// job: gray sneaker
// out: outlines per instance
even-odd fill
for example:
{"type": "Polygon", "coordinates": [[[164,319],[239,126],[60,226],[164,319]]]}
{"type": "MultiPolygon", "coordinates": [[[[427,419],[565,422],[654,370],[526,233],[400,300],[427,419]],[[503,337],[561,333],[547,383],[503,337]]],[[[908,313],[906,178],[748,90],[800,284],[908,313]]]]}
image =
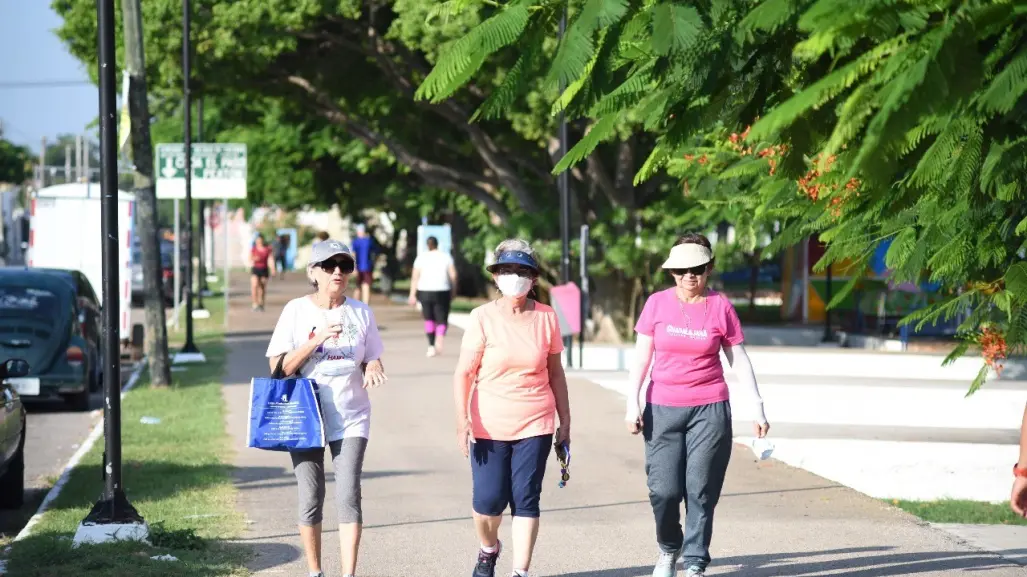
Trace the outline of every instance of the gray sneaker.
{"type": "Polygon", "coordinates": [[[704,569],[694,565],[688,568],[685,573],[685,577],[704,577],[705,573],[704,569]]]}
{"type": "Polygon", "coordinates": [[[671,554],[661,551],[653,570],[652,577],[674,577],[676,572],[676,567],[677,561],[680,557],[682,550],[671,554]]]}

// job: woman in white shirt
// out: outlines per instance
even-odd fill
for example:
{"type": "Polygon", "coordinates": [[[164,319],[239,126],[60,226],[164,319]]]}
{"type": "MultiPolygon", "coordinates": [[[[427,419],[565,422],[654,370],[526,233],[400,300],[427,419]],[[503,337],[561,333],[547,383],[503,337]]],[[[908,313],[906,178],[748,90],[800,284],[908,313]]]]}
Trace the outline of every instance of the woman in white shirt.
{"type": "Polygon", "coordinates": [[[411,307],[420,302],[425,325],[425,332],[429,345],[426,356],[431,357],[442,352],[444,337],[447,331],[449,313],[452,300],[455,296],[457,275],[454,262],[450,254],[438,250],[438,240],[434,237],[427,237],[426,242],[428,250],[418,255],[414,262],[410,289],[409,302],[411,307]]]}
{"type": "MultiPolygon", "coordinates": [[[[381,359],[383,346],[373,313],[367,304],[345,297],[348,280],[355,267],[354,256],[347,246],[335,240],[326,240],[313,245],[307,275],[317,292],[291,300],[284,306],[266,352],[272,372],[282,356],[282,371],[287,375],[297,374],[317,381],[327,441],[333,459],[343,575],[354,577],[362,523],[360,479],[369,434],[371,406],[367,388],[380,386],[386,379],[381,359]]],[[[311,576],[321,577],[321,528],[325,491],[324,448],[290,453],[298,483],[299,529],[311,576]]]]}

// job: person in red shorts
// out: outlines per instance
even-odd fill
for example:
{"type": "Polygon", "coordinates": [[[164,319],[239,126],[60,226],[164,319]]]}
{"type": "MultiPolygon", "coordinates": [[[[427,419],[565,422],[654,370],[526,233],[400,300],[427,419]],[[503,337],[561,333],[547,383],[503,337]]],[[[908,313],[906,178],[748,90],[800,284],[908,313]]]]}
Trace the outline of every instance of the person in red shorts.
{"type": "Polygon", "coordinates": [[[273,252],[271,247],[266,244],[262,235],[258,234],[251,249],[250,257],[251,271],[251,289],[252,311],[264,311],[266,285],[271,275],[275,274],[275,263],[272,257],[273,252]]]}

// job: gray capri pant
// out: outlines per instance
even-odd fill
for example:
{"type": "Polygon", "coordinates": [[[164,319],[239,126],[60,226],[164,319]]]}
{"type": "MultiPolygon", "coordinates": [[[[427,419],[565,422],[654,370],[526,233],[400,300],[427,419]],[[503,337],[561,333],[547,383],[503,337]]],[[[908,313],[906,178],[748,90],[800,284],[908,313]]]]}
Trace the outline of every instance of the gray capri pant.
{"type": "MultiPolygon", "coordinates": [[[[335,476],[336,502],[339,524],[362,523],[361,496],[360,481],[364,457],[368,439],[361,437],[351,437],[340,440],[330,441],[328,446],[331,453],[335,476]]],[[[298,521],[301,526],[313,526],[322,523],[326,488],[324,462],[324,448],[311,450],[290,452],[298,486],[298,521]]]]}

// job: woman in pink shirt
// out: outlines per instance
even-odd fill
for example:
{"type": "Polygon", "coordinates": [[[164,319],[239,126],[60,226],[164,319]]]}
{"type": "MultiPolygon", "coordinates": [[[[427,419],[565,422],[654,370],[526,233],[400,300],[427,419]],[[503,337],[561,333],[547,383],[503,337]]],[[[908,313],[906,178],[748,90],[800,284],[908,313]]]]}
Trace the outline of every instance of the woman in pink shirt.
{"type": "Polygon", "coordinates": [[[656,523],[657,542],[660,552],[652,577],[674,577],[677,559],[683,559],[687,577],[702,577],[709,562],[714,510],[719,499],[732,449],[732,409],[720,359],[721,349],[754,402],[755,436],[763,438],[769,429],[751,365],[743,346],[743,333],[735,310],[726,297],[706,287],[714,262],[710,241],[699,233],[681,236],[663,265],[673,277],[676,286],[650,295],[636,324],[636,364],[630,377],[626,416],[627,428],[633,435],[643,431],[646,447],[646,468],[650,500],[656,523]],[[682,532],[679,507],[684,499],[686,505],[685,528],[682,532]],[[651,375],[644,399],[639,395],[651,365],[651,375]]]}
{"type": "Polygon", "coordinates": [[[555,434],[557,446],[570,447],[570,418],[566,380],[560,358],[563,347],[557,316],[552,308],[527,297],[540,274],[536,258],[528,243],[515,239],[502,242],[495,251],[495,262],[488,267],[503,297],[472,310],[464,336],[454,382],[457,422],[457,442],[464,457],[470,459],[473,489],[472,504],[475,527],[481,546],[473,572],[473,577],[492,577],[502,548],[497,536],[503,513],[509,504],[513,521],[513,577],[527,577],[539,526],[539,503],[546,463],[555,434]]]}

